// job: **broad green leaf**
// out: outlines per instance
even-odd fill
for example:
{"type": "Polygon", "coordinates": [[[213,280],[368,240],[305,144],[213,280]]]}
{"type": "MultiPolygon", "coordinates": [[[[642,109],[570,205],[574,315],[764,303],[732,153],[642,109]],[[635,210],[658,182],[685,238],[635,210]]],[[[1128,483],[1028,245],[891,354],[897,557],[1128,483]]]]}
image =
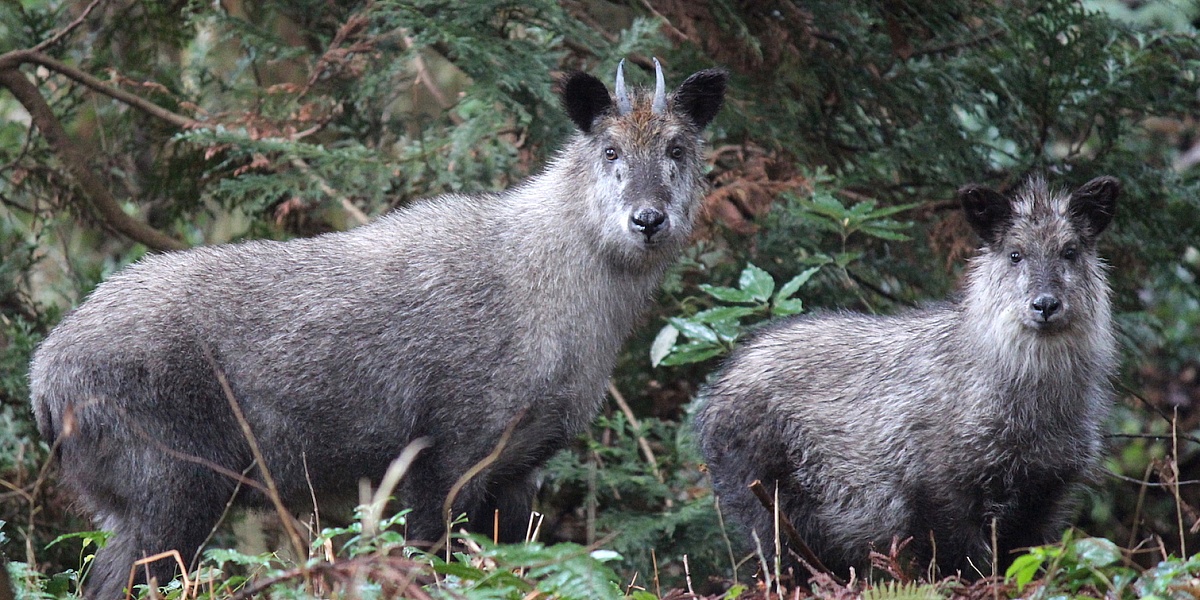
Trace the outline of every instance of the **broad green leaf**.
{"type": "Polygon", "coordinates": [[[608,562],[622,559],[622,555],[619,553],[612,550],[603,549],[599,549],[591,552],[590,554],[591,558],[601,562],[608,562]]]}
{"type": "Polygon", "coordinates": [[[1086,538],[1074,541],[1072,547],[1080,562],[1094,568],[1109,566],[1121,560],[1121,551],[1115,543],[1109,540],[1101,538],[1086,538]]]}
{"type": "Polygon", "coordinates": [[[766,271],[752,264],[748,264],[739,277],[739,285],[742,290],[750,294],[751,298],[756,301],[765,302],[770,296],[774,290],[775,284],[773,277],[766,271]]]}
{"type": "Polygon", "coordinates": [[[876,202],[873,200],[865,200],[857,203],[848,210],[849,214],[862,220],[870,217],[876,206],[876,202]]]}
{"type": "Polygon", "coordinates": [[[739,321],[722,321],[711,324],[711,326],[723,342],[731,342],[735,340],[742,334],[743,327],[739,321]]]}
{"type": "Polygon", "coordinates": [[[822,268],[818,266],[809,268],[791,279],[781,287],[775,296],[776,303],[782,300],[789,298],[794,294],[818,272],[822,268]]]}
{"type": "Polygon", "coordinates": [[[908,235],[887,229],[870,226],[865,226],[860,230],[864,233],[873,237],[893,241],[907,241],[912,238],[908,235]]]}
{"type": "Polygon", "coordinates": [[[828,217],[833,220],[840,221],[847,219],[850,215],[843,205],[831,194],[824,192],[815,192],[809,201],[804,203],[804,207],[813,212],[828,217]]]}
{"type": "Polygon", "coordinates": [[[657,367],[666,356],[670,353],[678,338],[679,330],[672,325],[668,324],[662,328],[656,336],[650,348],[650,359],[653,367],[657,367]]]}
{"type": "Polygon", "coordinates": [[[871,219],[879,219],[890,216],[916,208],[921,206],[921,203],[909,203],[888,207],[872,211],[868,216],[871,219]]]}
{"type": "Polygon", "coordinates": [[[445,575],[452,575],[468,581],[473,581],[482,579],[486,577],[488,573],[481,569],[473,567],[468,564],[457,562],[438,562],[434,564],[434,569],[437,573],[445,575]]]}
{"type": "Polygon", "coordinates": [[[720,301],[732,303],[753,303],[754,299],[751,294],[746,291],[722,286],[714,286],[707,284],[700,284],[700,289],[720,301]]]}
{"type": "Polygon", "coordinates": [[[716,344],[719,340],[717,335],[708,325],[684,318],[673,317],[668,319],[669,323],[690,339],[694,341],[716,344]]]}
{"type": "Polygon", "coordinates": [[[864,252],[844,252],[834,255],[834,261],[838,267],[844,268],[851,263],[861,259],[864,255],[864,252]]]}
{"type": "Polygon", "coordinates": [[[730,587],[722,598],[722,600],[737,600],[747,590],[747,586],[741,584],[737,584],[730,587]]]}
{"type": "Polygon", "coordinates": [[[772,308],[772,316],[787,316],[802,313],[804,309],[802,300],[798,299],[784,299],[775,303],[772,308]]]}
{"type": "Polygon", "coordinates": [[[66,534],[57,537],[46,545],[46,549],[65,541],[75,539],[81,539],[84,549],[93,544],[100,548],[104,547],[111,536],[111,532],[105,531],[97,530],[95,531],[85,531],[66,534]]]}
{"type": "Polygon", "coordinates": [[[704,361],[721,354],[725,351],[724,347],[715,344],[693,343],[675,347],[671,354],[664,358],[660,364],[664,366],[675,366],[696,363],[704,361]]]}
{"type": "Polygon", "coordinates": [[[746,316],[752,315],[756,312],[756,308],[741,306],[726,306],[708,309],[700,312],[691,317],[691,320],[703,323],[710,324],[725,321],[736,320],[746,316]]]}
{"type": "Polygon", "coordinates": [[[1044,557],[1038,554],[1030,553],[1016,558],[1006,571],[1005,575],[1006,579],[1013,579],[1017,585],[1018,593],[1035,577],[1042,565],[1044,557]]]}

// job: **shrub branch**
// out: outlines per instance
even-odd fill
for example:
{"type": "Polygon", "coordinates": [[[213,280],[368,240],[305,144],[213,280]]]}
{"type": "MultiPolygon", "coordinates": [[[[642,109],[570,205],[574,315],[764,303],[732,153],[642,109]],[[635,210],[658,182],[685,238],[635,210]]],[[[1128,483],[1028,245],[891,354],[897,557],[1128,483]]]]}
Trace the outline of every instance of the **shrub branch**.
{"type": "Polygon", "coordinates": [[[177,124],[184,122],[190,125],[194,121],[173,113],[126,92],[105,86],[100,80],[34,50],[23,50],[0,55],[0,86],[9,90],[30,115],[32,122],[41,132],[73,178],[96,215],[107,228],[156,250],[175,250],[187,248],[185,244],[126,214],[99,176],[89,167],[87,159],[77,144],[72,141],[38,89],[19,69],[20,65],[27,63],[37,64],[60,73],[87,86],[144,111],[177,124]]]}

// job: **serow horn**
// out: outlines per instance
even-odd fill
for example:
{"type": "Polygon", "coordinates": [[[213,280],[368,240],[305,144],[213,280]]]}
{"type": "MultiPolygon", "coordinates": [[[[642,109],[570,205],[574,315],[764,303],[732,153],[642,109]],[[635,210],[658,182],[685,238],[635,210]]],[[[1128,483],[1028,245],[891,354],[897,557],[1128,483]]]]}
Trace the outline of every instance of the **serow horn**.
{"type": "Polygon", "coordinates": [[[660,115],[666,112],[665,84],[664,77],[660,64],[657,58],[653,58],[656,74],[656,86],[652,106],[652,113],[660,115]]]}
{"type": "Polygon", "coordinates": [[[632,105],[626,88],[623,71],[624,59],[618,64],[615,85],[615,92],[618,114],[624,116],[632,112],[632,105]]]}

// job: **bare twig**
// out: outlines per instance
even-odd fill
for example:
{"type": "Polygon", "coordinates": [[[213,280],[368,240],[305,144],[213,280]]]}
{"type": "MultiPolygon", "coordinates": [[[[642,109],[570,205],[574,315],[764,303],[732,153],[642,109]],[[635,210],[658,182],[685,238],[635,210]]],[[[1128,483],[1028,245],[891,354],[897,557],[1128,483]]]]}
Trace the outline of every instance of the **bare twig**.
{"type": "Polygon", "coordinates": [[[731,541],[727,533],[727,529],[723,518],[723,514],[720,504],[719,497],[714,493],[713,495],[714,505],[717,515],[719,528],[727,550],[731,568],[731,579],[735,584],[739,581],[737,573],[738,563],[734,554],[731,541]]]}
{"type": "MultiPolygon", "coordinates": [[[[28,111],[32,120],[62,161],[90,202],[92,208],[105,224],[120,233],[153,249],[166,250],[184,249],[186,245],[139,221],[128,215],[93,170],[87,165],[87,161],[79,147],[68,136],[37,88],[16,67],[0,68],[0,86],[7,88],[28,111]]],[[[0,56],[1,63],[9,55],[0,56]]]]}
{"type": "Polygon", "coordinates": [[[446,538],[448,541],[452,517],[451,511],[455,499],[468,482],[493,463],[499,459],[513,433],[520,422],[528,411],[526,406],[511,419],[491,452],[461,475],[452,486],[443,504],[442,514],[446,524],[446,538]]]}
{"type": "Polygon", "coordinates": [[[133,597],[133,590],[135,577],[139,566],[147,566],[150,564],[166,558],[174,558],[182,572],[183,584],[183,598],[187,598],[191,590],[191,581],[186,567],[178,550],[171,550],[140,559],[136,561],[131,565],[128,580],[128,585],[126,591],[125,600],[131,600],[133,597]]]}
{"type": "Polygon", "coordinates": [[[275,576],[257,581],[254,585],[248,586],[232,596],[231,600],[247,600],[253,598],[270,597],[263,593],[275,585],[291,580],[314,576],[346,582],[352,581],[358,572],[366,570],[370,574],[374,574],[377,579],[387,579],[388,587],[394,587],[395,597],[411,598],[415,600],[428,600],[432,598],[418,585],[412,585],[422,574],[432,578],[432,570],[426,565],[407,558],[392,556],[369,555],[339,561],[335,563],[323,563],[308,567],[302,566],[291,569],[275,576]]]}
{"type": "MultiPolygon", "coordinates": [[[[414,52],[412,60],[413,67],[416,71],[416,80],[423,86],[438,105],[447,115],[453,124],[459,125],[465,122],[461,116],[450,110],[453,105],[434,81],[424,60],[418,52],[414,52]]],[[[414,46],[414,42],[407,31],[401,30],[401,39],[406,49],[410,49],[414,46]]]]}
{"type": "Polygon", "coordinates": [[[1186,480],[1156,483],[1152,482],[1144,481],[1131,477],[1109,471],[1108,475],[1119,480],[1140,485],[1153,488],[1172,488],[1176,486],[1188,486],[1200,484],[1200,480],[1186,480]]]}
{"type": "Polygon", "coordinates": [[[688,591],[690,595],[694,597],[695,595],[691,579],[690,571],[690,567],[688,561],[688,557],[686,553],[683,556],[683,563],[685,575],[685,579],[688,591]]]}
{"type": "MultiPolygon", "coordinates": [[[[610,379],[608,385],[608,391],[620,409],[634,429],[638,444],[654,476],[659,483],[665,483],[665,479],[661,472],[655,455],[648,441],[641,433],[641,425],[626,400],[610,379]]],[[[667,498],[666,504],[669,509],[672,505],[671,499],[667,498]]]]}
{"type": "Polygon", "coordinates": [[[1183,510],[1184,506],[1180,491],[1180,478],[1177,429],[1178,421],[1178,408],[1173,409],[1173,417],[1171,421],[1172,430],[1172,455],[1169,465],[1172,487],[1172,492],[1175,499],[1180,544],[1181,556],[1188,556],[1186,548],[1186,534],[1183,523],[1183,510]]]}
{"type": "Polygon", "coordinates": [[[48,48],[56,44],[80,26],[87,18],[96,6],[105,0],[92,0],[77,18],[61,30],[57,32],[51,37],[34,46],[33,51],[38,52],[43,52],[48,48]]]}
{"type": "MultiPolygon", "coordinates": [[[[778,522],[792,546],[802,560],[808,564],[804,565],[814,574],[821,573],[828,575],[840,584],[845,585],[845,581],[828,569],[805,542],[786,515],[778,512],[778,522]]],[[[776,514],[775,502],[759,480],[755,480],[748,486],[764,507],[773,514],[776,514]]]]}
{"type": "Polygon", "coordinates": [[[382,518],[382,514],[388,500],[401,480],[421,451],[429,447],[432,443],[428,438],[422,437],[414,440],[405,447],[398,457],[391,462],[382,479],[363,517],[363,535],[375,535],[379,533],[379,524],[382,518]]]}
{"type": "Polygon", "coordinates": [[[1144,505],[1146,495],[1149,485],[1149,479],[1153,469],[1153,463],[1148,463],[1145,470],[1142,484],[1139,488],[1138,496],[1130,527],[1130,535],[1127,547],[1134,547],[1144,505]]]}
{"type": "Polygon", "coordinates": [[[234,490],[226,504],[220,516],[209,532],[205,539],[196,550],[190,563],[190,568],[193,569],[197,568],[204,548],[212,539],[219,528],[231,511],[243,484],[243,481],[248,481],[248,473],[255,467],[256,463],[252,463],[241,472],[242,478],[238,482],[234,490]]]}
{"type": "Polygon", "coordinates": [[[35,64],[60,74],[97,92],[113,98],[150,115],[170,123],[182,129],[196,127],[201,123],[189,117],[175,113],[138,96],[107,84],[103,81],[81,70],[54,59],[40,52],[29,50],[19,50],[0,55],[0,71],[14,70],[22,64],[35,64]]]}
{"type": "Polygon", "coordinates": [[[654,573],[654,577],[655,595],[661,598],[662,594],[661,591],[659,571],[657,562],[656,553],[653,547],[651,547],[652,562],[654,573]]]}
{"type": "Polygon", "coordinates": [[[666,31],[671,37],[675,38],[675,41],[680,42],[691,41],[688,36],[673,25],[665,16],[660,13],[646,0],[642,0],[641,3],[645,9],[653,15],[661,20],[666,31]]]}
{"type": "Polygon", "coordinates": [[[299,157],[291,157],[290,162],[293,166],[311,179],[323,193],[338,200],[346,214],[359,225],[366,224],[369,220],[366,214],[356,207],[350,199],[336,190],[323,178],[311,169],[309,165],[299,157]]]}
{"type": "Polygon", "coordinates": [[[241,408],[223,371],[220,367],[207,344],[202,344],[204,355],[216,377],[255,460],[260,474],[268,489],[268,496],[278,513],[282,525],[294,547],[298,559],[303,560],[306,555],[306,548],[293,522],[291,513],[284,505],[276,483],[265,460],[252,429],[241,408]]]}

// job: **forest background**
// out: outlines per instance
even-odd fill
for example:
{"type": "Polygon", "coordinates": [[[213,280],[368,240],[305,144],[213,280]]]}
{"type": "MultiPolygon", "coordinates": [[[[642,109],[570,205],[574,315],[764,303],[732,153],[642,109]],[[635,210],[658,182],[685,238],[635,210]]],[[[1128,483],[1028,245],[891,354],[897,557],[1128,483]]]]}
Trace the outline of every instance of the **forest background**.
{"type": "Polygon", "coordinates": [[[609,82],[623,57],[631,84],[652,82],[651,56],[662,60],[671,87],[695,70],[718,65],[731,71],[729,98],[710,131],[704,227],[665,282],[657,303],[621,356],[604,413],[586,436],[550,463],[537,505],[547,516],[540,539],[594,545],[620,553],[608,563],[626,583],[634,572],[669,585],[727,586],[736,562],[687,426],[695,392],[744,331],[772,315],[836,308],[884,314],[950,296],[977,242],[956,210],[953,190],[971,181],[1007,191],[1037,172],[1066,189],[1105,173],[1120,178],[1124,189],[1114,227],[1100,245],[1110,267],[1123,355],[1104,478],[1086,497],[1077,516],[1079,531],[1113,541],[1129,569],[1200,550],[1200,183],[1199,8],[1194,2],[1088,1],[645,0],[399,1],[268,0],[2,0],[0,7],[0,238],[0,552],[46,578],[79,568],[83,535],[46,547],[62,535],[90,528],[57,485],[28,408],[27,364],[37,342],[101,280],[148,252],[253,238],[285,239],[350,228],[394,208],[437,193],[503,190],[539,169],[571,132],[553,90],[557,76],[577,68],[609,82]]]}

